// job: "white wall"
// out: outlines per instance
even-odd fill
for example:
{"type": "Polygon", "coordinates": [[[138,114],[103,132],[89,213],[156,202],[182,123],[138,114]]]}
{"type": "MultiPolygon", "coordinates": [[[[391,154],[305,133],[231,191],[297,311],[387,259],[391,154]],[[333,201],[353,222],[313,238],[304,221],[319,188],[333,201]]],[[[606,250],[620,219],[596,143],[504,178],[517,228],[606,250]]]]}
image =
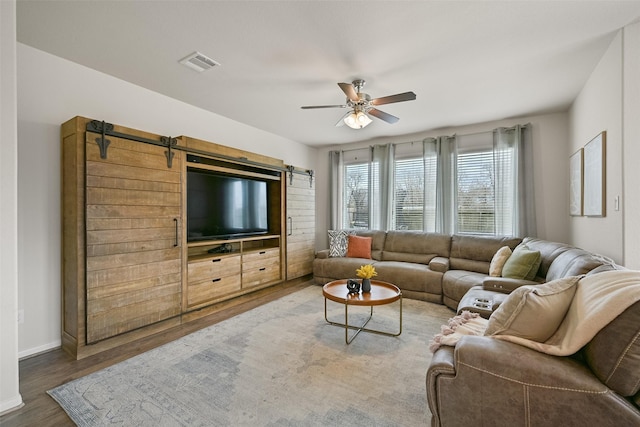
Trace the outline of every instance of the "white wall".
{"type": "Polygon", "coordinates": [[[570,217],[570,244],[611,257],[617,262],[624,263],[623,234],[623,209],[615,210],[615,198],[620,197],[623,206],[622,137],[622,32],[619,32],[598,64],[570,109],[570,153],[577,151],[602,131],[606,131],[606,194],[605,201],[607,214],[603,217],[570,217]]]}
{"type": "Polygon", "coordinates": [[[0,287],[0,413],[16,408],[23,403],[19,392],[18,369],[18,337],[17,314],[18,299],[17,218],[17,132],[16,77],[16,9],[15,1],[0,1],[0,199],[2,203],[0,207],[0,287]]]}
{"type": "MultiPolygon", "coordinates": [[[[568,173],[566,164],[568,156],[568,115],[564,113],[551,114],[517,118],[471,125],[462,127],[441,129],[434,131],[400,137],[366,141],[354,144],[326,147],[319,150],[316,175],[318,178],[316,192],[317,200],[328,200],[328,151],[333,150],[345,150],[379,144],[418,141],[428,137],[457,134],[462,135],[490,131],[497,127],[531,123],[534,161],[534,187],[536,202],[537,234],[540,238],[568,243],[569,238],[568,227],[569,208],[568,203],[568,173]]],[[[316,222],[316,246],[318,250],[328,248],[327,231],[329,224],[329,207],[327,203],[317,203],[316,222]]]]}
{"type": "Polygon", "coordinates": [[[627,267],[640,270],[640,192],[637,187],[640,182],[640,168],[638,164],[640,159],[640,21],[626,27],[623,32],[623,175],[624,179],[623,186],[623,199],[624,263],[627,267]]]}
{"type": "Polygon", "coordinates": [[[18,70],[18,290],[18,305],[24,312],[25,321],[19,328],[19,353],[21,357],[59,346],[61,329],[60,298],[61,280],[60,155],[60,124],[75,116],[83,116],[167,136],[185,135],[281,159],[286,163],[307,169],[315,169],[315,150],[303,145],[222,117],[24,45],[17,44],[18,70]]]}

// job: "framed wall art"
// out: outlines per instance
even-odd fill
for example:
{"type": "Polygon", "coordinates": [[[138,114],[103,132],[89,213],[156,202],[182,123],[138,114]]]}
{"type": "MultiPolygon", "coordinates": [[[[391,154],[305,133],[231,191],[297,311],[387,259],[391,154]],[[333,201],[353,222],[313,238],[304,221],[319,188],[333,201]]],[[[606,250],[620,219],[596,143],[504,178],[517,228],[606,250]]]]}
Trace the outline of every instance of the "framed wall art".
{"type": "Polygon", "coordinates": [[[570,216],[583,216],[583,149],[581,148],[570,157],[569,166],[570,190],[570,216]]]}
{"type": "Polygon", "coordinates": [[[585,216],[600,217],[606,216],[606,131],[603,131],[585,145],[584,150],[584,189],[583,212],[585,216]]]}

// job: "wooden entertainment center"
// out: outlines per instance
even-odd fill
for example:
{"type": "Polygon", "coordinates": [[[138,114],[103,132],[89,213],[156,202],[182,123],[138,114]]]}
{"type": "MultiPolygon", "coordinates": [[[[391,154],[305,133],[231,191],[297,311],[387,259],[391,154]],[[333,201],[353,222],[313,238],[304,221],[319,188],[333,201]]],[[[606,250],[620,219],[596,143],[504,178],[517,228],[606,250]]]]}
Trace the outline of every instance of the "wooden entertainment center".
{"type": "Polygon", "coordinates": [[[151,335],[211,313],[216,304],[311,273],[315,242],[314,189],[313,172],[286,165],[280,160],[184,136],[172,138],[76,116],[62,125],[63,293],[62,349],[79,359],[151,335]],[[266,200],[267,214],[260,213],[260,232],[243,234],[196,238],[188,233],[187,190],[189,172],[226,176],[240,180],[262,182],[262,201],[266,200]]]}

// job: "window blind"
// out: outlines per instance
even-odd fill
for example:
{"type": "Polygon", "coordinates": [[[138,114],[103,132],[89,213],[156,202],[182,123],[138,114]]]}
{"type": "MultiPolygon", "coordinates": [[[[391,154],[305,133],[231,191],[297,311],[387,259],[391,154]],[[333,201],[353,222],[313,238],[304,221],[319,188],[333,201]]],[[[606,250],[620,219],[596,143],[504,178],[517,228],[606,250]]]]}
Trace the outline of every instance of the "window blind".
{"type": "Polygon", "coordinates": [[[458,232],[476,234],[495,234],[494,207],[494,185],[493,154],[492,150],[477,150],[458,154],[457,160],[458,180],[457,198],[458,202],[458,232]]]}
{"type": "Polygon", "coordinates": [[[345,165],[344,178],[343,204],[344,208],[343,213],[343,223],[348,228],[357,228],[368,229],[370,221],[369,208],[369,186],[370,182],[369,167],[369,162],[363,163],[353,163],[345,165]]]}
{"type": "Polygon", "coordinates": [[[393,224],[395,230],[424,230],[424,225],[425,177],[423,160],[420,156],[416,158],[398,159],[395,160],[393,224]]]}

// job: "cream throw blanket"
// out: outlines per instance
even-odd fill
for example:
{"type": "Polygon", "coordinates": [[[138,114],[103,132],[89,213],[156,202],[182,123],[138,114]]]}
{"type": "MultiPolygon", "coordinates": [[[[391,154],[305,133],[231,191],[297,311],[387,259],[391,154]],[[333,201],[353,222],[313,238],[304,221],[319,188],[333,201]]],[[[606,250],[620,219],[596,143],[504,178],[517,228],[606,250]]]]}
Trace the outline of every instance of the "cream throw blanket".
{"type": "MultiPolygon", "coordinates": [[[[546,342],[542,343],[511,335],[493,335],[494,338],[519,344],[537,351],[558,356],[567,356],[575,353],[585,345],[602,329],[628,308],[640,299],[640,271],[628,270],[615,270],[582,277],[578,283],[576,291],[567,313],[557,330],[546,342]]],[[[479,317],[476,313],[464,312],[450,320],[448,325],[444,325],[440,334],[436,335],[430,343],[430,349],[433,353],[441,345],[455,346],[461,337],[465,335],[483,335],[489,321],[479,317]]]]}
{"type": "Polygon", "coordinates": [[[516,343],[544,353],[559,356],[565,356],[573,354],[579,350],[585,345],[601,330],[628,308],[640,299],[640,272],[631,270],[614,270],[583,277],[579,282],[571,304],[565,317],[558,329],[546,342],[540,343],[514,336],[504,335],[494,335],[495,338],[516,343]]]}

